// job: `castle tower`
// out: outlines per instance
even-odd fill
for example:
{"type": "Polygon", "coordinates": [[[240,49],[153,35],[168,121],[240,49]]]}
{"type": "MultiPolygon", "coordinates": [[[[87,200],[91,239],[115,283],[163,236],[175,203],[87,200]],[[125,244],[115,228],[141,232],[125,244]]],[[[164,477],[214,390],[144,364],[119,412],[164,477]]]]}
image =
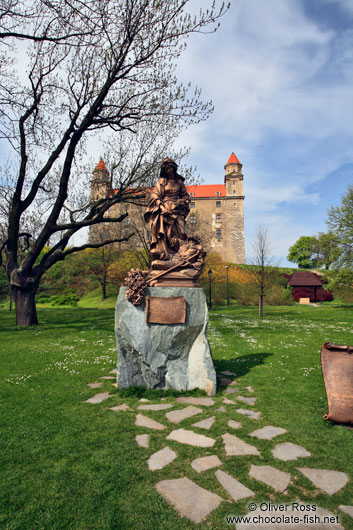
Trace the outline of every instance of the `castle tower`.
{"type": "Polygon", "coordinates": [[[111,193],[112,189],[111,184],[110,175],[103,160],[101,159],[93,172],[93,177],[91,181],[91,196],[90,194],[91,201],[95,201],[107,197],[111,193]]]}
{"type": "MultiPolygon", "coordinates": [[[[90,198],[91,204],[93,204],[101,199],[108,197],[112,192],[110,175],[103,160],[101,159],[92,173],[93,175],[91,181],[90,198]]],[[[97,243],[104,239],[110,239],[109,227],[104,226],[102,222],[101,224],[93,225],[89,227],[88,236],[89,242],[97,243]]]]}
{"type": "Polygon", "coordinates": [[[241,171],[242,169],[242,165],[235,154],[231,153],[230,157],[224,167],[226,173],[225,174],[224,180],[226,188],[226,195],[228,196],[232,195],[243,196],[243,175],[241,171]]]}
{"type": "Polygon", "coordinates": [[[242,165],[235,154],[231,153],[230,157],[224,167],[225,171],[224,181],[226,190],[226,195],[224,203],[225,212],[223,229],[224,237],[222,256],[224,260],[234,263],[245,263],[244,221],[244,205],[243,182],[242,165]]]}

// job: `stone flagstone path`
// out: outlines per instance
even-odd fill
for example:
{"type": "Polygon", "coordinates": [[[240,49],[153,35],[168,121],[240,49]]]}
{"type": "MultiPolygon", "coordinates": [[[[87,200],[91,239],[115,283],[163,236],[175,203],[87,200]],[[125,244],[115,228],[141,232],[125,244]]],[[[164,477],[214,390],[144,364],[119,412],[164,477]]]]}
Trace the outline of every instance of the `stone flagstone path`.
{"type": "MultiPolygon", "coordinates": [[[[136,434],[135,441],[145,456],[145,461],[148,468],[156,477],[161,469],[172,467],[173,462],[178,459],[178,446],[172,448],[172,444],[185,444],[205,450],[206,455],[185,463],[185,473],[209,474],[218,485],[218,491],[222,496],[200,486],[186,476],[156,482],[155,487],[158,492],[180,515],[188,518],[197,525],[203,521],[225,501],[235,503],[243,499],[254,497],[259,483],[263,483],[276,492],[285,493],[289,485],[296,485],[291,474],[270,465],[264,465],[264,460],[258,448],[233,434],[225,433],[220,436],[212,437],[213,426],[219,421],[227,421],[228,428],[240,430],[241,436],[250,437],[252,441],[261,440],[271,444],[273,439],[288,432],[279,426],[267,425],[246,434],[242,433],[242,423],[223,414],[218,414],[203,418],[191,424],[191,428],[208,430],[212,436],[206,436],[190,430],[191,418],[207,412],[208,407],[214,407],[213,412],[239,414],[247,417],[246,422],[260,420],[261,412],[250,409],[235,409],[236,401],[252,407],[256,401],[256,397],[237,395],[232,397],[235,401],[223,396],[217,398],[201,397],[179,397],[174,400],[170,398],[164,403],[150,403],[149,399],[143,398],[139,399],[140,404],[132,408],[123,402],[108,408],[113,411],[134,414],[137,429],[148,429],[150,433],[136,434]],[[249,462],[248,478],[251,489],[241,483],[236,477],[237,465],[233,467],[232,475],[220,469],[228,459],[245,459],[249,457],[259,459],[258,465],[249,462]],[[171,447],[165,445],[151,454],[147,454],[152,436],[158,436],[171,443],[171,447]],[[207,449],[214,447],[217,441],[221,452],[217,454],[207,454],[207,449]],[[148,417],[148,413],[157,414],[163,423],[148,417]],[[185,422],[186,428],[175,429],[173,425],[185,422]]],[[[349,474],[339,471],[306,467],[297,467],[298,471],[323,493],[331,497],[346,486],[350,479],[349,474]]],[[[274,458],[283,462],[310,459],[311,453],[301,446],[290,442],[283,442],[270,447],[274,458]]],[[[265,524],[256,524],[256,530],[264,529],[295,530],[345,530],[339,522],[331,522],[327,524],[291,524],[283,526],[276,523],[265,524]]],[[[113,396],[107,392],[101,392],[86,400],[86,403],[98,405],[113,396]]],[[[343,513],[353,519],[353,505],[338,504],[336,513],[343,513]]],[[[225,371],[221,373],[228,385],[236,385],[235,372],[225,371]]],[[[318,506],[315,514],[321,517],[336,517],[333,513],[318,506]]],[[[255,530],[253,523],[237,523],[236,528],[244,530],[255,530]]],[[[253,517],[257,515],[273,515],[258,508],[246,515],[253,517]]],[[[99,379],[107,382],[117,373],[115,369],[99,379]]],[[[86,383],[92,389],[102,388],[103,382],[86,383]]],[[[239,388],[225,388],[226,394],[235,394],[239,388]]],[[[287,509],[285,514],[294,516],[299,513],[287,509]]],[[[254,394],[254,389],[249,386],[242,389],[254,394]]],[[[236,507],[228,511],[236,513],[236,507]]],[[[168,398],[159,398],[161,402],[168,398]]]]}

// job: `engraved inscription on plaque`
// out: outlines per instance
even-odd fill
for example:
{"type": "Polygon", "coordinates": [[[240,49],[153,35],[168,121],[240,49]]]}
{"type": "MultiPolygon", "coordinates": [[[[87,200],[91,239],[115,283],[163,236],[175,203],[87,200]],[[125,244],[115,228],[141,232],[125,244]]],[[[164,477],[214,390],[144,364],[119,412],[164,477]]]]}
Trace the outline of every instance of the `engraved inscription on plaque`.
{"type": "Polygon", "coordinates": [[[168,298],[162,297],[146,296],[146,323],[165,324],[184,324],[186,320],[186,301],[184,297],[172,297],[168,298]]]}

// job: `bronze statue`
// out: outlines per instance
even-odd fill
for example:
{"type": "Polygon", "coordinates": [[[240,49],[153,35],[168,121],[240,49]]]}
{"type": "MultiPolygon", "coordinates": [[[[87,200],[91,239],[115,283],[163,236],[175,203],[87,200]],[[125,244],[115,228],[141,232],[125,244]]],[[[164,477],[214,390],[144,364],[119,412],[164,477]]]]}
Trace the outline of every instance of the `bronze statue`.
{"type": "Polygon", "coordinates": [[[150,252],[152,260],[160,260],[165,261],[170,259],[177,251],[172,244],[172,240],[186,240],[185,225],[185,219],[189,212],[190,197],[184,184],[184,178],[177,173],[177,165],[173,160],[166,158],[162,162],[160,177],[156,185],[152,190],[150,194],[150,200],[144,216],[145,221],[151,233],[151,237],[150,252]]]}
{"type": "Polygon", "coordinates": [[[144,217],[146,223],[151,233],[151,239],[150,252],[152,261],[150,272],[131,269],[123,285],[128,287],[126,295],[129,301],[135,305],[139,305],[143,302],[146,285],[153,286],[199,287],[198,280],[204,265],[205,252],[196,233],[186,234],[185,229],[185,219],[189,212],[190,197],[184,184],[184,179],[177,172],[177,164],[172,160],[167,158],[162,161],[160,177],[156,185],[150,192],[150,199],[144,217]]]}

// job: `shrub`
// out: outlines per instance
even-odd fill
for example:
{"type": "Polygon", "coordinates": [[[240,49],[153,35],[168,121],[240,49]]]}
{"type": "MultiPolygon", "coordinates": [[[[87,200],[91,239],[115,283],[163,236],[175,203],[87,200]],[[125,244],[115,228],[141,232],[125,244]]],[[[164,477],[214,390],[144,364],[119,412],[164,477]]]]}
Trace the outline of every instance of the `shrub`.
{"type": "MultiPolygon", "coordinates": [[[[292,287],[292,298],[298,302],[300,298],[310,298],[310,303],[315,301],[314,293],[314,289],[311,287],[292,287]]],[[[326,290],[322,289],[322,294],[319,289],[317,289],[317,301],[333,301],[333,295],[331,290],[326,290]]]]}
{"type": "Polygon", "coordinates": [[[267,293],[265,297],[264,301],[266,305],[277,306],[293,305],[294,301],[291,295],[291,289],[285,289],[278,285],[273,285],[267,293]]]}
{"type": "Polygon", "coordinates": [[[76,306],[79,299],[79,298],[75,293],[71,292],[64,292],[63,294],[59,296],[55,296],[51,297],[52,301],[53,306],[64,306],[62,305],[76,306]]]}

